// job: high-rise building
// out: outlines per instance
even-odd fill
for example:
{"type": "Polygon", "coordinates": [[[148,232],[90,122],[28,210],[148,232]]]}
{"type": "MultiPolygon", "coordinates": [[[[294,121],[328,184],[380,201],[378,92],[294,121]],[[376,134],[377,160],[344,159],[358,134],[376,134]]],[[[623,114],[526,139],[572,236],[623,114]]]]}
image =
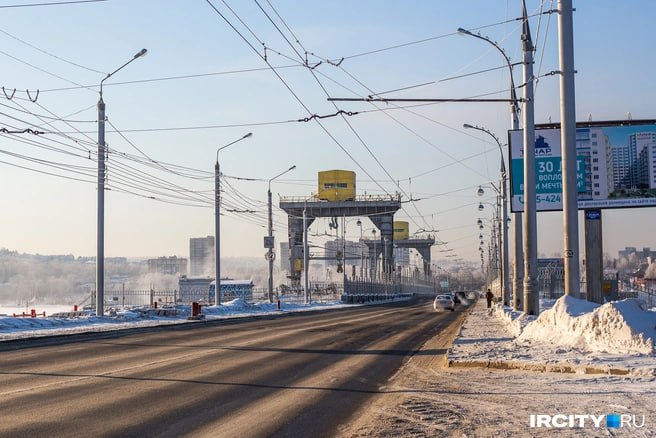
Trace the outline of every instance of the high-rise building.
{"type": "Polygon", "coordinates": [[[612,157],[613,179],[615,188],[619,189],[656,188],[656,132],[643,132],[628,135],[627,146],[616,146],[612,148],[612,157]]]}
{"type": "Polygon", "coordinates": [[[639,188],[656,188],[656,172],[654,168],[656,165],[655,159],[656,155],[656,132],[643,132],[629,135],[629,147],[635,150],[636,164],[637,162],[635,175],[637,182],[636,186],[639,188]]]}
{"type": "Polygon", "coordinates": [[[629,147],[625,145],[623,146],[616,146],[612,147],[612,157],[613,179],[613,183],[614,189],[622,189],[631,187],[630,182],[630,174],[631,164],[629,147]]]}
{"type": "Polygon", "coordinates": [[[190,256],[189,260],[190,268],[190,277],[214,277],[215,253],[215,236],[208,236],[203,238],[190,238],[190,256]]]}
{"type": "Polygon", "coordinates": [[[579,199],[607,199],[612,192],[614,187],[613,176],[613,158],[612,149],[607,135],[604,133],[602,128],[577,128],[576,135],[577,161],[583,158],[584,169],[578,169],[577,172],[583,174],[584,184],[584,191],[579,186],[579,199]]]}
{"type": "Polygon", "coordinates": [[[147,260],[149,273],[156,273],[174,275],[187,275],[187,258],[179,258],[175,256],[169,257],[161,257],[147,260]]]}

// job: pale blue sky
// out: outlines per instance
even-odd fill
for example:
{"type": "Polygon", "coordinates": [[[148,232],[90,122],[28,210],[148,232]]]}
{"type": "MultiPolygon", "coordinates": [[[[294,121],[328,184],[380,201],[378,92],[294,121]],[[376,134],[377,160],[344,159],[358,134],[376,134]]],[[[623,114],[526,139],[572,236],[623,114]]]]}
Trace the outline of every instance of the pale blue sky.
{"type": "MultiPolygon", "coordinates": [[[[3,23],[0,27],[1,86],[16,91],[15,100],[1,100],[2,127],[21,129],[35,125],[65,134],[0,136],[0,151],[63,163],[84,176],[1,153],[0,190],[3,206],[0,218],[0,246],[24,252],[95,255],[96,229],[95,147],[97,86],[104,74],[117,68],[144,46],[149,52],[107,81],[104,93],[109,121],[124,133],[107,132],[109,185],[116,188],[106,193],[106,255],[111,256],[188,255],[188,238],[213,234],[212,179],[190,179],[119,157],[121,153],[141,155],[126,139],[151,159],[205,171],[194,176],[211,177],[217,148],[251,131],[253,137],[220,152],[222,171],[227,175],[267,180],[295,163],[298,169],[273,184],[274,203],[278,194],[301,196],[316,191],[316,172],[329,169],[348,169],[357,172],[359,193],[395,192],[400,189],[386,175],[399,182],[402,191],[424,200],[406,206],[396,219],[410,221],[411,233],[421,227],[439,229],[438,236],[463,259],[478,258],[477,186],[498,178],[499,158],[497,146],[481,133],[462,130],[463,122],[487,127],[505,141],[510,118],[507,104],[440,104],[410,109],[368,112],[348,118],[353,129],[338,117],[321,120],[325,128],[337,139],[353,160],[313,121],[209,129],[132,132],[143,129],[238,125],[293,121],[309,115],[271,70],[115,85],[111,83],[261,68],[268,66],[204,0],[113,0],[77,5],[2,9],[3,23]],[[138,193],[202,206],[171,205],[116,191],[121,187],[138,193]],[[25,112],[69,118],[70,125],[58,121],[49,127],[25,112]],[[165,191],[151,186],[144,191],[143,171],[157,178],[150,184],[176,184],[165,191]],[[19,168],[14,165],[80,178],[87,182],[67,180],[19,168]],[[36,104],[26,100],[25,90],[41,90],[36,104]],[[43,51],[96,71],[84,69],[54,58],[43,51]],[[59,149],[54,152],[19,140],[59,149]],[[92,87],[62,90],[79,84],[92,87]]],[[[521,15],[521,2],[513,0],[305,2],[257,0],[302,55],[307,49],[309,61],[346,58],[339,67],[323,63],[311,74],[254,1],[226,1],[247,26],[247,30],[220,0],[211,1],[261,54],[263,41],[269,49],[266,57],[273,66],[292,66],[276,70],[314,115],[336,112],[317,81],[334,97],[362,96],[503,66],[501,55],[482,41],[454,34],[458,27],[480,30],[504,47],[513,62],[521,61],[520,22],[510,20],[521,15]],[[430,41],[362,56],[350,56],[433,37],[430,41]],[[270,3],[303,46],[298,45],[270,3]]],[[[654,118],[653,53],[655,5],[652,1],[601,1],[574,2],[577,119],[623,119],[629,111],[634,119],[654,118]]],[[[222,223],[223,256],[263,255],[266,181],[228,180],[248,200],[237,202],[231,192],[225,199],[236,207],[258,210],[257,216],[227,214],[222,223]]],[[[392,97],[508,97],[508,69],[502,69],[386,95],[392,97]]],[[[639,225],[653,221],[653,209],[609,211],[605,214],[605,250],[614,252],[625,245],[656,247],[656,240],[639,225]]],[[[531,18],[532,34],[537,44],[535,72],[542,74],[558,69],[556,14],[531,18]]],[[[536,90],[536,123],[559,120],[558,75],[541,77],[536,90]]],[[[539,251],[549,256],[562,250],[560,213],[542,213],[539,217],[539,251]]],[[[286,217],[276,211],[276,240],[286,239],[286,217]]],[[[345,111],[371,111],[377,107],[364,103],[337,103],[345,111]]],[[[528,0],[529,13],[540,12],[541,1],[528,0]]],[[[328,229],[326,221],[317,221],[312,230],[320,233],[328,229]]],[[[521,66],[516,66],[515,83],[522,84],[521,66]]],[[[352,222],[347,234],[358,238],[359,231],[352,222]]],[[[555,7],[556,2],[544,1],[543,10],[555,7]]]]}

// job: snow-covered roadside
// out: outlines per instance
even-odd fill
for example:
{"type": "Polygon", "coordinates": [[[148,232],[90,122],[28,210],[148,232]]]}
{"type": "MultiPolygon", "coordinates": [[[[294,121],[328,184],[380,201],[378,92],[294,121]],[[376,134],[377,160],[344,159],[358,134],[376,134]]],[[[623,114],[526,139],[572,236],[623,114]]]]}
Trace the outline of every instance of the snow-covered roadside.
{"type": "MultiPolygon", "coordinates": [[[[23,318],[0,314],[0,341],[59,335],[65,335],[92,332],[102,332],[126,329],[190,323],[198,322],[186,319],[191,315],[191,305],[179,305],[174,308],[154,309],[146,307],[139,307],[107,309],[107,316],[97,317],[93,311],[77,312],[84,314],[73,318],[63,317],[49,317],[23,318]],[[163,316],[165,310],[170,316],[163,316]]],[[[219,306],[202,306],[202,312],[205,320],[212,320],[270,315],[358,306],[353,304],[344,304],[338,301],[307,304],[281,303],[281,309],[277,310],[277,304],[263,303],[251,304],[237,299],[219,306]]]]}
{"type": "Polygon", "coordinates": [[[543,342],[589,352],[596,352],[620,355],[654,355],[656,351],[655,345],[656,335],[656,312],[649,311],[639,299],[629,299],[600,305],[566,296],[555,302],[553,307],[539,315],[537,319],[526,326],[516,341],[519,345],[529,342],[543,342]]]}
{"type": "Polygon", "coordinates": [[[634,375],[656,375],[656,312],[648,310],[636,298],[600,305],[569,297],[563,297],[556,301],[541,301],[542,314],[537,318],[497,305],[492,309],[486,309],[484,301],[477,303],[466,320],[449,354],[449,361],[459,365],[489,363],[501,367],[571,371],[580,373],[605,371],[626,373],[634,375]]]}

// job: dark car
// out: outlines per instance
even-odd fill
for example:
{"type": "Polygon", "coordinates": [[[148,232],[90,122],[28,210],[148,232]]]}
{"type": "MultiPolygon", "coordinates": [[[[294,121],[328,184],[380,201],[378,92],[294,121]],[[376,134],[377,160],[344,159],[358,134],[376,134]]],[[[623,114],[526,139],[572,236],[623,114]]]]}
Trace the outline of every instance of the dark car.
{"type": "Polygon", "coordinates": [[[456,304],[466,305],[470,305],[470,301],[467,295],[467,291],[456,291],[453,295],[453,299],[456,304]]]}

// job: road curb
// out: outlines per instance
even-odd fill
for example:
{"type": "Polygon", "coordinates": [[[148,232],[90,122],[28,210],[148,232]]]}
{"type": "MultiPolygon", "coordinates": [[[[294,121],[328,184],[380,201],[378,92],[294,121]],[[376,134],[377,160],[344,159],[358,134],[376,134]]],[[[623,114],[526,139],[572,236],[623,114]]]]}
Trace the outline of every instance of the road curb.
{"type": "Polygon", "coordinates": [[[609,368],[589,366],[584,365],[578,366],[572,364],[564,363],[545,364],[507,361],[481,360],[458,360],[448,359],[448,367],[453,368],[478,368],[508,370],[519,370],[541,372],[548,372],[570,374],[590,374],[619,375],[619,376],[631,374],[631,370],[622,368],[609,368]]]}

